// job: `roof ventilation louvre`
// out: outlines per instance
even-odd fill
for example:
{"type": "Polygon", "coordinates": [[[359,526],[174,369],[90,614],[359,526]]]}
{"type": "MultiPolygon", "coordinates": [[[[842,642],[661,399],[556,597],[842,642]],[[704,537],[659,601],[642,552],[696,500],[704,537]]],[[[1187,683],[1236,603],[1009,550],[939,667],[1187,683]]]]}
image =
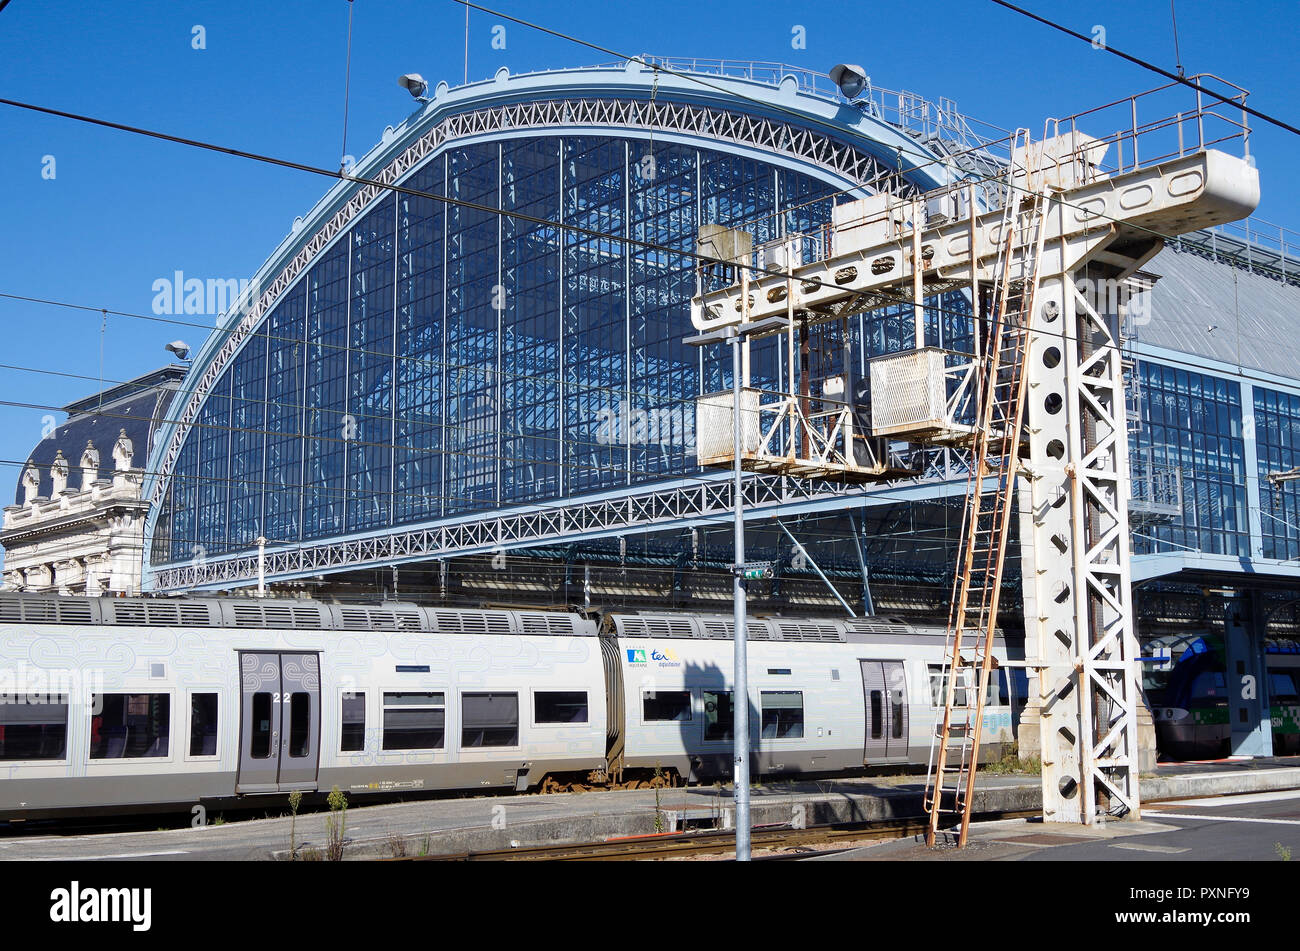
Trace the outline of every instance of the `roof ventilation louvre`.
{"type": "Polygon", "coordinates": [[[416,609],[403,609],[394,612],[395,625],[393,630],[404,631],[420,631],[424,630],[423,615],[416,609]]]}
{"type": "Polygon", "coordinates": [[[21,623],[94,624],[96,606],[90,599],[26,594],[12,592],[0,594],[0,622],[21,623]]]}
{"type": "Polygon", "coordinates": [[[888,619],[864,617],[845,621],[845,623],[851,631],[858,633],[872,634],[899,635],[912,633],[913,629],[910,625],[892,618],[888,619]]]}
{"type": "Polygon", "coordinates": [[[437,632],[442,633],[463,633],[462,615],[456,612],[444,611],[434,611],[433,615],[437,632]]]}
{"type": "Polygon", "coordinates": [[[197,626],[206,627],[219,626],[219,620],[214,623],[214,619],[207,603],[199,602],[180,602],[179,607],[181,623],[187,626],[197,626]]]}
{"type": "Polygon", "coordinates": [[[544,635],[575,634],[576,630],[574,619],[567,615],[537,612],[524,612],[519,615],[524,634],[544,635]]]}
{"type": "Polygon", "coordinates": [[[507,635],[515,633],[510,614],[505,612],[468,611],[458,612],[440,610],[433,612],[437,631],[441,633],[459,633],[477,635],[507,635]]]}
{"type": "Polygon", "coordinates": [[[325,626],[322,622],[320,609],[316,604],[311,605],[251,603],[238,602],[233,605],[234,610],[235,626],[239,628],[296,628],[319,629],[325,626]]]}
{"type": "Polygon", "coordinates": [[[60,623],[80,623],[87,624],[92,623],[93,619],[92,605],[87,601],[78,599],[76,600],[61,600],[58,606],[57,615],[60,623]]]}
{"type": "Polygon", "coordinates": [[[620,615],[615,618],[617,631],[623,637],[693,638],[699,636],[708,636],[707,632],[699,632],[691,618],[666,615],[620,615]]]}
{"type": "Polygon", "coordinates": [[[339,611],[343,629],[348,630],[369,630],[376,626],[372,623],[373,619],[371,612],[365,608],[341,607],[339,611]]]}
{"type": "Polygon", "coordinates": [[[640,637],[649,636],[648,627],[643,619],[637,618],[620,618],[621,626],[621,635],[627,637],[640,637]]]}
{"type": "Polygon", "coordinates": [[[710,638],[725,639],[734,639],[734,621],[721,619],[707,619],[702,621],[703,626],[706,637],[710,638]]]}
{"type": "Polygon", "coordinates": [[[777,623],[780,639],[790,641],[823,642],[840,642],[845,639],[841,630],[836,624],[812,622],[780,621],[777,623]]]}
{"type": "Polygon", "coordinates": [[[121,625],[132,625],[139,626],[147,624],[147,617],[146,608],[143,602],[122,600],[111,602],[113,623],[121,625]]]}

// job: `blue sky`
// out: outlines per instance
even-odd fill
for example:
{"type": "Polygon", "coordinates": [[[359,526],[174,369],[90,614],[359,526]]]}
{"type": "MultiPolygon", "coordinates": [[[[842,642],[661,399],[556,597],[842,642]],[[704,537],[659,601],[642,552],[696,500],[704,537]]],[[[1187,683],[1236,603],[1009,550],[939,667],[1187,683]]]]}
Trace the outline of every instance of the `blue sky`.
{"type": "MultiPolygon", "coordinates": [[[[68,2],[13,1],[0,14],[0,95],[328,167],[338,167],[342,146],[347,0],[68,2]],[[206,49],[193,49],[194,26],[203,26],[206,49]]],[[[178,271],[202,278],[247,278],[330,184],[323,178],[0,107],[0,292],[151,314],[154,281],[178,271]],[[55,178],[42,178],[47,156],[54,156],[55,178]]],[[[1040,129],[1044,117],[1074,113],[1161,84],[1161,78],[982,0],[918,4],[698,2],[675,0],[630,3],[497,0],[489,5],[625,53],[777,61],[824,71],[838,61],[860,62],[879,86],[953,98],[964,112],[1000,126],[1040,129]],[[792,47],[795,27],[804,27],[806,49],[792,47]]],[[[448,0],[355,0],[348,152],[359,156],[411,110],[395,78],[410,71],[457,84],[464,68],[464,8],[448,0]]],[[[1300,57],[1300,2],[1233,3],[1178,0],[1182,61],[1188,73],[1211,72],[1251,89],[1251,105],[1300,125],[1296,62],[1300,57]]],[[[60,406],[95,391],[100,373],[99,315],[0,299],[0,363],[84,375],[79,379],[0,369],[0,400],[60,406]]],[[[1025,0],[1021,4],[1087,34],[1104,25],[1109,44],[1172,69],[1175,61],[1168,3],[1025,0]]],[[[609,61],[603,54],[474,11],[469,40],[469,78],[486,78],[503,65],[515,72],[609,61]],[[492,49],[493,26],[505,25],[505,50],[492,49]]],[[[180,336],[197,349],[205,331],[113,317],[104,336],[103,377],[124,380],[167,362],[163,344],[180,336]]],[[[1300,188],[1292,178],[1297,137],[1257,121],[1252,143],[1264,186],[1260,217],[1300,230],[1300,188]]],[[[40,436],[44,411],[0,406],[0,460],[23,460],[40,436]]],[[[0,463],[0,495],[10,499],[18,469],[0,463]]]]}

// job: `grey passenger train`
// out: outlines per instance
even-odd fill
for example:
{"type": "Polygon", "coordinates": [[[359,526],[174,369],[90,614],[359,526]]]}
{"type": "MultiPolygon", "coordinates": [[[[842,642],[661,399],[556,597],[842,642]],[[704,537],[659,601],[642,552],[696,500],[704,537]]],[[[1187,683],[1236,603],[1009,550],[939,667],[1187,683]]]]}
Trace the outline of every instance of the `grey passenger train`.
{"type": "MultiPolygon", "coordinates": [[[[260,803],[292,791],[345,790],[350,798],[467,789],[524,791],[565,776],[612,783],[656,770],[688,783],[729,776],[733,716],[731,617],[705,615],[616,612],[587,617],[577,613],[428,607],[396,602],[368,605],[248,598],[70,598],[0,593],[0,819],[260,803]]],[[[771,617],[751,619],[749,706],[755,775],[828,774],[891,764],[924,764],[945,691],[944,629],[879,618],[845,620],[771,617]]],[[[1025,694],[1020,668],[1003,664],[990,684],[984,727],[987,756],[998,756],[1015,735],[1025,694]]],[[[1023,658],[999,638],[994,654],[1002,663],[1023,658]]]]}

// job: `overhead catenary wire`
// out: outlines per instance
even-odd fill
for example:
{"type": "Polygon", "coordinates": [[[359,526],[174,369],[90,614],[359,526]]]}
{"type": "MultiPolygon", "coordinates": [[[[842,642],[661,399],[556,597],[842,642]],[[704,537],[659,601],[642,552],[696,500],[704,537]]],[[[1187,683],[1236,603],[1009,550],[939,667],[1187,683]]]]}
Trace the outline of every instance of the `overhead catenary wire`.
{"type": "MultiPolygon", "coordinates": [[[[698,255],[694,255],[689,252],[684,252],[676,248],[666,247],[653,245],[647,242],[636,242],[635,239],[624,238],[624,236],[604,234],[589,232],[593,236],[597,236],[605,240],[622,241],[626,241],[633,244],[639,244],[656,250],[667,251],[670,253],[680,255],[698,258],[698,255]]],[[[500,214],[505,214],[529,220],[529,216],[519,215],[499,209],[492,209],[480,206],[479,210],[491,211],[500,214]]],[[[543,223],[550,227],[557,227],[558,223],[545,219],[530,219],[536,223],[542,224],[543,223]]],[[[944,313],[951,312],[944,309],[936,308],[929,308],[933,311],[944,313]]],[[[364,179],[357,179],[350,176],[338,176],[347,178],[354,181],[364,182],[364,179]]],[[[442,199],[444,197],[425,193],[420,193],[429,197],[442,199]]],[[[897,303],[910,303],[910,299],[900,298],[897,303]]],[[[769,271],[766,273],[774,273],[780,275],[780,271],[769,271]]],[[[965,312],[961,312],[962,317],[968,316],[965,312]]],[[[217,148],[218,150],[225,151],[234,151],[217,148]]],[[[444,199],[451,203],[455,203],[450,199],[444,199]]],[[[750,270],[760,270],[751,266],[750,270]]],[[[380,183],[380,187],[393,187],[391,186],[385,186],[380,183]]],[[[303,438],[313,438],[304,436],[303,438]]],[[[181,140],[174,139],[176,142],[181,140]]],[[[299,434],[291,434],[296,436],[299,434]]]]}
{"type": "MultiPolygon", "coordinates": [[[[602,237],[616,241],[620,241],[624,240],[621,236],[615,235],[602,235],[602,237]]],[[[931,311],[939,313],[953,313],[955,312],[942,308],[929,308],[931,311]]],[[[910,302],[909,299],[904,298],[900,298],[897,302],[901,304],[910,302]]],[[[684,253],[676,249],[670,248],[666,250],[668,250],[679,254],[684,253]]],[[[969,316],[966,312],[962,311],[957,313],[964,317],[969,316]]],[[[307,434],[303,434],[301,438],[306,439],[310,438],[314,438],[307,434]]],[[[365,352],[363,351],[359,351],[352,348],[347,348],[341,347],[338,349],[353,349],[353,352],[365,352]]],[[[502,210],[498,209],[496,211],[500,214],[509,214],[502,210]]],[[[620,393],[624,391],[618,390],[614,390],[614,388],[606,388],[612,391],[620,393]]],[[[826,196],[822,196],[824,197],[814,200],[819,201],[826,200],[826,196]]],[[[554,226],[556,224],[547,220],[547,224],[554,226]]],[[[207,325],[195,324],[195,326],[205,326],[207,325]]],[[[688,399],[682,401],[686,402],[692,401],[688,399]]],[[[287,434],[289,435],[298,436],[298,434],[287,434]]],[[[380,354],[384,356],[389,356],[389,354],[380,354]]],[[[696,254],[691,256],[699,258],[696,254]]],[[[388,446],[385,448],[392,448],[392,446],[388,446]]],[[[1193,364],[1187,364],[1190,366],[1194,366],[1193,364]]],[[[379,417],[385,419],[388,417],[379,417]]],[[[308,344],[313,346],[316,344],[308,344]]],[[[429,196],[432,197],[439,197],[437,196],[429,196]]],[[[494,456],[493,458],[500,458],[494,456]]],[[[756,270],[755,268],[750,270],[756,270]]],[[[296,542],[300,540],[294,540],[296,542]]],[[[518,216],[521,217],[526,217],[524,216],[518,216]]],[[[445,426],[445,424],[440,424],[445,426]]],[[[355,444],[355,441],[352,442],[355,444]]]]}
{"type": "MultiPolygon", "coordinates": [[[[78,114],[8,99],[0,99],[2,104],[144,136],[312,173],[403,194],[432,199],[450,205],[516,219],[537,225],[580,234],[597,240],[610,241],[655,252],[702,262],[711,260],[697,252],[605,232],[503,209],[348,174],[341,170],[335,172],[301,163],[78,114]]],[[[780,269],[744,263],[734,265],[753,274],[791,279],[793,275],[780,269]]],[[[506,16],[511,20],[613,55],[622,55],[610,50],[525,21],[506,16]]],[[[1029,189],[1014,184],[998,173],[985,176],[971,176],[963,180],[968,182],[993,181],[1028,193],[1029,189]]],[[[881,291],[874,296],[891,302],[911,305],[910,298],[881,291]]],[[[1166,235],[1149,228],[1134,226],[1138,229],[1165,240],[1174,240],[1175,236],[1166,235]]],[[[674,75],[680,75],[708,85],[713,85],[688,73],[666,70],[674,75]]],[[[218,329],[228,337],[239,332],[238,326],[218,329]]],[[[1115,221],[1111,216],[1098,215],[1090,210],[1093,217],[1115,221]]],[[[473,4],[475,8],[496,14],[500,12],[473,4]]],[[[1058,198],[1065,207],[1077,207],[1058,198]]],[[[819,287],[825,286],[818,280],[812,280],[819,287]]],[[[469,0],[451,0],[467,4],[469,0]]]]}
{"type": "MultiPolygon", "coordinates": [[[[812,122],[842,133],[844,129],[830,122],[770,101],[748,96],[731,88],[711,82],[699,74],[655,64],[656,76],[661,72],[721,92],[730,97],[789,115],[804,123],[812,122]]],[[[627,61],[634,61],[649,65],[642,57],[629,55],[561,31],[484,6],[469,0],[449,0],[455,4],[460,4],[546,34],[627,61]]],[[[1200,92],[1299,134],[1300,130],[1265,114],[1247,107],[1243,103],[1139,59],[1120,52],[1108,46],[1109,51],[1200,92]]],[[[1092,44],[1092,39],[1002,0],[992,1],[1092,44]]],[[[955,152],[951,155],[912,165],[913,171],[932,165],[947,165],[957,155],[980,151],[1001,141],[995,141],[955,152]]],[[[861,189],[866,182],[833,193],[838,195],[861,189]]],[[[972,177],[963,180],[972,181],[988,180],[972,177]]],[[[1097,215],[1106,220],[1115,220],[1103,215],[1097,215]]]]}
{"type": "MultiPolygon", "coordinates": [[[[622,564],[612,563],[621,556],[607,549],[594,550],[563,562],[547,552],[538,555],[536,550],[563,549],[573,544],[557,539],[514,549],[482,550],[467,555],[430,553],[419,557],[415,565],[432,572],[434,562],[454,558],[463,571],[475,572],[477,559],[491,559],[504,554],[507,559],[504,566],[479,567],[478,571],[488,571],[506,577],[525,566],[544,571],[590,562],[591,567],[642,579],[647,583],[665,581],[665,575],[689,571],[690,576],[730,582],[733,575],[727,560],[719,554],[728,546],[707,544],[697,559],[671,553],[670,549],[659,552],[647,548],[638,552],[628,549],[622,564]],[[658,558],[660,564],[645,563],[658,558]]],[[[938,594],[941,588],[921,577],[929,566],[921,561],[914,565],[916,580],[902,580],[892,575],[907,571],[897,559],[886,554],[876,562],[881,573],[873,576],[873,584],[893,591],[938,594]]],[[[169,569],[197,562],[218,564],[234,552],[208,552],[212,539],[169,537],[170,544],[193,542],[204,554],[168,564],[169,569]]],[[[42,564],[66,559],[59,556],[85,557],[88,553],[83,542],[45,542],[42,564]]],[[[861,583],[860,569],[845,553],[845,563],[825,562],[822,570],[850,588],[861,583]]],[[[797,568],[781,557],[778,575],[784,581],[799,581],[820,590],[823,582],[811,568],[797,568]]],[[[824,547],[851,544],[851,537],[812,532],[806,524],[801,527],[802,545],[824,547]]],[[[390,564],[362,564],[329,571],[337,575],[340,571],[359,574],[390,569],[390,564]]],[[[299,540],[267,538],[268,558],[275,552],[272,546],[297,544],[299,540]]],[[[770,532],[777,548],[784,548],[777,527],[760,525],[750,528],[770,532]]],[[[216,546],[234,549],[241,558],[249,551],[233,542],[218,542],[216,546]]],[[[406,563],[403,570],[410,570],[414,565],[406,563]]],[[[603,540],[616,541],[614,535],[603,540]]],[[[237,581],[229,586],[241,587],[237,581]]]]}
{"type": "MultiPolygon", "coordinates": [[[[598,230],[461,199],[339,171],[334,171],[305,163],[158,131],[8,98],[0,98],[0,104],[20,109],[241,158],[419,198],[431,199],[450,206],[508,218],[585,237],[700,262],[713,262],[710,258],[695,251],[598,230]]],[[[1030,195],[1031,189],[1010,182],[1000,171],[983,176],[969,175],[962,179],[963,183],[993,182],[1030,195]]],[[[790,279],[794,275],[781,269],[746,263],[735,263],[736,267],[757,275],[790,279]]],[[[1065,207],[1088,211],[1090,217],[1110,221],[1120,220],[1058,199],[1065,207]]],[[[1150,228],[1126,222],[1131,228],[1167,240],[1175,238],[1150,228]]],[[[840,194],[870,186],[860,184],[844,190],[840,194]]],[[[925,164],[945,164],[945,159],[936,159],[925,164]]],[[[910,298],[896,297],[900,303],[911,303],[910,298]]],[[[223,332],[232,333],[237,329],[232,327],[223,332]]],[[[876,294],[889,300],[887,294],[876,294]]],[[[823,282],[813,281],[820,288],[823,282]]]]}
{"type": "MultiPolygon", "coordinates": [[[[1244,112],[1294,134],[1300,135],[1300,128],[1272,115],[1253,108],[1214,90],[1194,82],[1177,73],[1173,73],[1145,60],[1117,49],[1107,42],[1101,49],[1143,68],[1161,75],[1168,79],[1240,109],[1244,112]]],[[[1076,31],[1005,0],[990,1],[1097,48],[1094,38],[1076,31]]]]}
{"type": "MultiPolygon", "coordinates": [[[[401,361],[410,366],[431,368],[450,373],[479,371],[482,365],[475,363],[456,363],[430,358],[406,356],[389,351],[353,347],[253,330],[247,336],[320,351],[337,351],[401,361]]],[[[643,407],[658,409],[670,404],[695,405],[696,395],[673,397],[654,390],[628,389],[622,386],[593,384],[541,374],[501,370],[500,374],[509,383],[565,384],[566,389],[602,392],[612,397],[643,398],[654,402],[643,407]]],[[[181,326],[212,330],[209,324],[124,311],[110,310],[92,305],[0,292],[0,298],[149,321],[157,321],[181,326]]],[[[226,398],[241,405],[273,405],[299,411],[322,409],[308,404],[243,396],[226,398]]],[[[2,364],[0,368],[23,372],[41,373],[92,380],[97,378],[24,365],[2,364]]],[[[929,314],[973,320],[971,312],[928,303],[925,309],[929,314]]],[[[394,422],[417,422],[428,426],[427,421],[387,414],[349,413],[339,409],[339,414],[382,421],[394,418],[394,422]]],[[[1204,363],[1162,355],[1159,362],[1204,372],[1204,363]]],[[[1045,337],[1065,340],[1065,332],[1045,329],[1035,332],[1045,337]]],[[[890,306],[911,306],[910,297],[889,301],[890,306]]],[[[298,370],[305,373],[309,360],[304,357],[298,370]]],[[[1098,347],[1121,350],[1120,346],[1110,343],[1098,347]]],[[[727,367],[720,365],[717,371],[725,376],[727,367]]],[[[107,382],[125,385],[134,381],[111,381],[107,382]]],[[[453,424],[441,422],[432,425],[445,426],[453,424]]],[[[38,407],[59,410],[63,407],[38,407]]],[[[273,433],[277,435],[297,435],[285,433],[273,433]]]]}
{"type": "Polygon", "coordinates": [[[1185,72],[1182,63],[1179,40],[1177,20],[1175,4],[1175,0],[1170,0],[1171,18],[1172,22],[1176,67],[1177,73],[1179,77],[1185,77],[1185,72]]]}
{"type": "Polygon", "coordinates": [[[353,16],[353,0],[347,0],[348,10],[347,43],[346,56],[344,101],[342,135],[342,146],[340,162],[340,171],[346,170],[348,163],[347,141],[350,98],[350,75],[352,40],[353,16]]]}

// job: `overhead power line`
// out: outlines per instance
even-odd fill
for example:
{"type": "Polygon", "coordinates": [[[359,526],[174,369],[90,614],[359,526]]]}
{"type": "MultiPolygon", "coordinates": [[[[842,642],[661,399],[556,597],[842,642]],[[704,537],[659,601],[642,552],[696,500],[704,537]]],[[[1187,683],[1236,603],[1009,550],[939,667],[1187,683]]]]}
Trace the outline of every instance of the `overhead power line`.
{"type": "MultiPolygon", "coordinates": [[[[1295,134],[1300,135],[1300,128],[1273,116],[1248,106],[1243,102],[1196,83],[1177,73],[1171,72],[1140,58],[1117,49],[1106,42],[1101,48],[1134,64],[1237,108],[1248,114],[1295,134]]],[[[1004,0],[991,0],[996,4],[1072,37],[1095,46],[1094,38],[1076,31],[1004,0]]]]}
{"type": "MultiPolygon", "coordinates": [[[[707,260],[695,252],[607,233],[444,196],[282,159],[86,116],[13,100],[0,99],[0,103],[55,116],[244,158],[377,188],[434,200],[484,213],[515,218],[557,230],[575,232],[590,238],[621,243],[675,256],[698,260],[707,260]]],[[[790,279],[791,275],[779,270],[740,265],[751,272],[790,279]]],[[[521,20],[515,20],[530,27],[543,30],[610,53],[614,52],[521,20]]],[[[911,305],[911,299],[898,296],[890,302],[911,305]]],[[[698,82],[703,81],[690,74],[669,71],[698,82]]],[[[936,313],[954,313],[946,309],[930,307],[936,313]]],[[[1151,230],[1152,235],[1167,239],[1172,237],[1151,230]]],[[[1000,175],[988,175],[985,180],[1002,180],[1000,175]]],[[[728,94],[743,99],[730,90],[723,89],[728,94]]],[[[495,13],[487,8],[474,6],[479,9],[495,13]]],[[[879,296],[889,299],[888,293],[879,296]]]]}

